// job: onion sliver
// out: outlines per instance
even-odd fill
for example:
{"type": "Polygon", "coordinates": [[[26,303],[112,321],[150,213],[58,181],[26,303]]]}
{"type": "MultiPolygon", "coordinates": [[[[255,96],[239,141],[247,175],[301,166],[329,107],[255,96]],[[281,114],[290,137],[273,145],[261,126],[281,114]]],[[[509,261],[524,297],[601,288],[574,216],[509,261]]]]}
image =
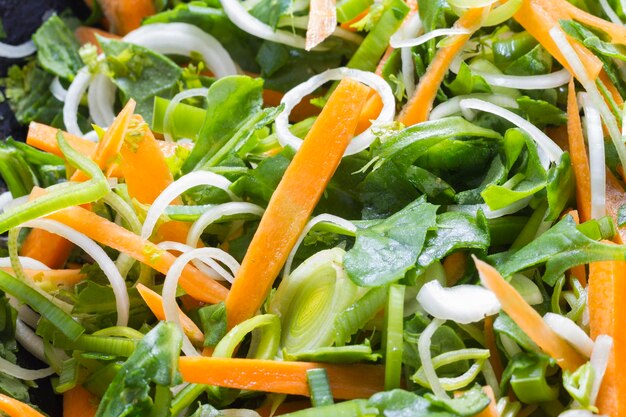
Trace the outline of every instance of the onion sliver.
{"type": "Polygon", "coordinates": [[[53,96],[58,100],[62,102],[64,102],[67,94],[67,91],[61,84],[58,76],[53,79],[53,80],[50,86],[50,91],[53,96]]]}
{"type": "Polygon", "coordinates": [[[463,112],[459,103],[463,100],[473,98],[480,99],[501,107],[511,108],[515,109],[519,108],[519,105],[515,99],[509,96],[500,94],[476,93],[477,94],[462,95],[451,98],[435,107],[431,112],[429,118],[431,120],[435,120],[454,115],[463,112]]]}
{"type": "Polygon", "coordinates": [[[32,355],[43,362],[47,363],[43,342],[41,338],[35,334],[35,332],[22,321],[18,318],[15,325],[15,340],[32,355]]]}
{"type": "Polygon", "coordinates": [[[624,24],[618,15],[609,4],[607,0],[599,0],[599,3],[604,12],[612,23],[617,24],[615,25],[623,26],[624,24]]]}
{"type": "Polygon", "coordinates": [[[225,191],[232,200],[240,200],[228,189],[232,183],[223,176],[207,171],[195,171],[181,177],[169,185],[155,200],[148,211],[142,229],[141,236],[145,239],[149,238],[153,231],[160,216],[165,210],[175,199],[188,190],[197,186],[211,186],[219,188],[225,191]]]}
{"type": "Polygon", "coordinates": [[[96,74],[93,79],[89,87],[88,96],[88,104],[90,115],[96,125],[105,127],[110,125],[113,121],[115,117],[113,109],[115,98],[116,86],[110,81],[108,77],[102,74],[96,74]]]}
{"type": "Polygon", "coordinates": [[[171,130],[171,117],[176,106],[183,100],[193,97],[201,96],[206,97],[208,93],[208,88],[195,88],[193,89],[185,90],[175,95],[169,103],[166,109],[164,117],[163,124],[164,139],[169,142],[172,142],[173,140],[170,130],[171,130]]]}
{"type": "Polygon", "coordinates": [[[39,228],[63,237],[75,244],[86,252],[99,266],[109,281],[115,297],[117,314],[117,326],[127,326],[129,317],[129,298],[125,282],[115,265],[102,248],[92,240],[83,234],[61,223],[52,220],[38,219],[23,224],[24,227],[39,228]]]}
{"type": "Polygon", "coordinates": [[[418,351],[425,377],[429,384],[434,394],[441,399],[447,399],[449,398],[442,386],[437,375],[432,362],[431,347],[432,336],[435,332],[446,321],[436,318],[425,328],[419,337],[418,342],[418,351]]]}
{"type": "Polygon", "coordinates": [[[0,213],[4,210],[7,205],[13,201],[13,197],[10,191],[3,192],[5,193],[0,194],[0,213]]]}
{"type": "Polygon", "coordinates": [[[0,57],[5,58],[14,59],[23,58],[31,55],[37,51],[36,47],[33,41],[29,40],[19,45],[12,45],[0,42],[0,57]]]}
{"type": "Polygon", "coordinates": [[[10,362],[4,358],[0,357],[0,372],[14,377],[19,379],[28,381],[42,379],[48,377],[56,372],[50,367],[45,368],[37,370],[31,370],[23,368],[17,365],[10,362]]]}
{"type": "Polygon", "coordinates": [[[579,352],[587,357],[591,356],[594,344],[590,337],[574,322],[570,319],[561,315],[553,313],[546,313],[543,318],[544,321],[550,328],[579,352]]]}
{"type": "Polygon", "coordinates": [[[478,110],[494,114],[507,120],[528,133],[537,144],[544,154],[548,156],[549,161],[542,160],[544,168],[548,168],[550,161],[555,162],[559,160],[563,152],[559,146],[555,143],[543,132],[531,123],[514,113],[501,107],[482,100],[474,99],[467,99],[460,102],[461,109],[469,109],[478,110]]]}
{"type": "Polygon", "coordinates": [[[448,36],[465,35],[471,33],[468,29],[452,28],[448,28],[444,29],[436,29],[416,38],[399,40],[397,39],[392,39],[390,43],[390,47],[397,48],[414,47],[425,43],[432,39],[442,36],[448,36]]]}
{"type": "MultiPolygon", "coordinates": [[[[29,269],[40,270],[51,270],[48,266],[37,260],[29,257],[19,256],[19,260],[23,268],[29,269]]],[[[2,257],[0,260],[0,268],[7,268],[11,267],[10,257],[2,257]]]]}
{"type": "MultiPolygon", "coordinates": [[[[284,105],[284,109],[275,120],[276,131],[280,143],[283,147],[288,145],[297,151],[300,147],[303,140],[290,133],[288,120],[290,112],[306,95],[310,94],[328,81],[339,80],[349,77],[374,89],[380,96],[384,105],[377,119],[373,122],[371,126],[392,122],[395,115],[395,98],[390,86],[381,77],[370,72],[342,67],[341,68],[331,69],[312,77],[305,82],[295,87],[285,94],[280,103],[284,105]]],[[[367,148],[375,140],[375,136],[372,132],[372,127],[352,139],[343,156],[353,155],[367,148]]]]}
{"type": "MultiPolygon", "coordinates": [[[[234,276],[223,268],[220,264],[211,258],[203,257],[198,257],[199,262],[194,262],[195,266],[204,273],[215,280],[227,281],[232,283],[234,279],[234,276]]],[[[180,242],[164,241],[156,245],[163,250],[185,253],[195,249],[195,248],[180,242]]],[[[235,259],[235,262],[228,266],[233,270],[238,270],[240,266],[235,259]]]]}
{"type": "Polygon", "coordinates": [[[63,119],[67,132],[73,135],[82,136],[83,134],[78,125],[77,116],[79,104],[91,81],[91,75],[86,67],[85,67],[79,71],[69,87],[67,93],[63,108],[63,119]]]}
{"type": "MultiPolygon", "coordinates": [[[[407,97],[411,97],[415,90],[415,66],[412,49],[410,48],[400,48],[402,75],[407,97]]],[[[415,13],[407,18],[399,30],[391,36],[390,41],[392,43],[415,37],[424,29],[420,18],[419,13],[415,13]]]]}
{"type": "MultiPolygon", "coordinates": [[[[185,334],[180,323],[178,306],[176,302],[176,294],[179,278],[185,266],[191,261],[196,258],[202,258],[209,257],[221,261],[224,259],[224,254],[229,255],[222,250],[217,248],[198,248],[182,254],[172,264],[165,278],[162,293],[163,307],[166,320],[172,322],[180,329],[183,336],[183,341],[182,350],[188,356],[197,356],[199,355],[195,348],[189,339],[185,334]]],[[[237,271],[230,271],[235,275],[237,271]]]]}
{"type": "Polygon", "coordinates": [[[356,226],[351,222],[340,217],[329,214],[321,214],[311,219],[305,226],[289,255],[285,263],[283,271],[283,279],[286,279],[290,273],[293,260],[300,245],[310,231],[318,224],[323,222],[335,224],[352,233],[356,232],[356,226]]]}
{"type": "Polygon", "coordinates": [[[465,324],[477,322],[482,320],[486,317],[496,314],[500,311],[501,306],[496,296],[489,290],[476,285],[460,285],[448,288],[444,288],[436,279],[425,284],[420,290],[417,296],[417,300],[427,313],[436,318],[446,320],[452,320],[458,323],[465,324]]]}
{"type": "Polygon", "coordinates": [[[595,376],[590,396],[590,403],[595,404],[601,385],[613,348],[613,338],[607,335],[600,335],[596,337],[592,353],[591,352],[590,363],[594,370],[595,376]]]}
{"type": "Polygon", "coordinates": [[[587,94],[583,95],[583,101],[585,117],[585,122],[589,152],[590,185],[591,191],[591,215],[593,219],[598,219],[606,215],[606,171],[605,152],[604,135],[601,116],[597,109],[591,103],[587,94]]]}

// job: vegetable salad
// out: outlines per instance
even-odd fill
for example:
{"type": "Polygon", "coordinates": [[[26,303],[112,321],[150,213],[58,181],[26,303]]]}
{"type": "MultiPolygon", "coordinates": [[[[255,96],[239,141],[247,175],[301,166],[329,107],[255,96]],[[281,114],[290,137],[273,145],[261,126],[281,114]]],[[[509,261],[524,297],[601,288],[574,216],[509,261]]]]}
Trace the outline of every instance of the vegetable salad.
{"type": "Polygon", "coordinates": [[[626,227],[624,116],[626,112],[626,3],[615,0],[265,0],[134,1],[100,0],[88,2],[93,13],[84,22],[68,13],[52,14],[23,45],[0,44],[0,57],[24,58],[22,66],[12,66],[3,80],[4,95],[19,122],[28,126],[27,136],[0,141],[0,172],[7,189],[0,197],[0,233],[7,233],[0,261],[0,411],[10,416],[42,416],[47,410],[30,396],[38,381],[48,380],[63,403],[63,417],[180,416],[246,416],[581,417],[626,415],[626,388],[621,375],[626,366],[626,344],[622,336],[626,315],[626,227]],[[36,369],[17,360],[26,351],[44,364],[36,369]]]}

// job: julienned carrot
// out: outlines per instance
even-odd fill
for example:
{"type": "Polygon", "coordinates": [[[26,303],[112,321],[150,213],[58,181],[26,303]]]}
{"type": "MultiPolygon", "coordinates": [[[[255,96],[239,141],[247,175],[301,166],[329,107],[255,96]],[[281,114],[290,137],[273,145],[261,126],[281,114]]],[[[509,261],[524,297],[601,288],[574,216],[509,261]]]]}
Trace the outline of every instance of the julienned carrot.
{"type": "MultiPolygon", "coordinates": [[[[144,239],[124,228],[92,212],[81,207],[75,206],[51,214],[47,218],[58,221],[69,226],[99,243],[124,253],[164,274],[168,272],[176,257],[168,252],[161,249],[151,242],[144,239]]],[[[225,299],[228,292],[226,288],[191,265],[187,265],[183,271],[179,281],[182,288],[190,295],[198,300],[210,303],[216,303],[225,299]]]]}
{"type": "Polygon", "coordinates": [[[100,54],[102,50],[97,39],[97,35],[106,38],[116,39],[120,39],[119,36],[103,30],[91,27],[85,26],[79,26],[74,32],[74,34],[81,45],[88,43],[90,43],[96,46],[100,54]]]}
{"type": "MultiPolygon", "coordinates": [[[[617,224],[617,218],[620,207],[626,203],[626,193],[623,187],[619,181],[608,168],[606,174],[607,183],[606,190],[606,210],[608,215],[610,215],[617,224]]],[[[626,227],[618,227],[618,233],[614,236],[614,241],[619,244],[626,242],[626,227]]]]}
{"type": "MultiPolygon", "coordinates": [[[[514,19],[540,43],[559,63],[572,72],[567,61],[554,41],[549,33],[552,28],[559,25],[559,19],[569,19],[562,8],[555,7],[551,0],[546,1],[542,0],[524,0],[518,12],[514,15],[514,19]]],[[[586,68],[591,79],[596,79],[602,69],[602,63],[592,52],[578,42],[573,41],[572,45],[586,68]]]]}
{"type": "Polygon", "coordinates": [[[346,30],[354,32],[357,32],[357,29],[352,27],[352,25],[358,22],[364,18],[369,14],[370,8],[368,7],[357,15],[357,16],[350,20],[340,24],[340,27],[346,30]]]}
{"type": "MultiPolygon", "coordinates": [[[[161,296],[144,285],[140,283],[136,287],[139,293],[157,319],[161,320],[165,320],[165,315],[161,296]]],[[[204,341],[204,335],[198,327],[183,311],[179,309],[179,319],[186,334],[194,344],[202,345],[204,341]]]]}
{"type": "Polygon", "coordinates": [[[367,87],[351,79],[343,79],[330,97],[286,171],[277,188],[274,192],[246,254],[226,300],[227,316],[229,328],[253,316],[261,306],[290,252],[341,160],[356,127],[360,113],[369,91],[367,87]]]}
{"type": "MultiPolygon", "coordinates": [[[[46,282],[54,286],[72,286],[85,279],[85,275],[81,273],[79,269],[68,269],[46,270],[24,269],[24,273],[31,279],[36,282],[46,282]]],[[[9,267],[2,267],[1,270],[10,274],[13,274],[13,269],[9,267]]]]}
{"type": "Polygon", "coordinates": [[[573,78],[569,83],[568,92],[567,112],[568,118],[567,125],[569,150],[571,157],[571,162],[576,182],[576,196],[578,212],[581,221],[585,222],[591,219],[591,200],[590,171],[588,157],[584,139],[573,78]]]}
{"type": "Polygon", "coordinates": [[[98,404],[97,398],[80,385],[76,385],[75,387],[63,394],[63,417],[92,417],[96,415],[98,404]]]}
{"type": "Polygon", "coordinates": [[[456,284],[465,274],[467,267],[467,254],[463,251],[458,251],[460,252],[455,252],[447,256],[442,263],[446,276],[447,285],[452,286],[456,284]]]}
{"type": "Polygon", "coordinates": [[[605,70],[603,69],[600,74],[600,81],[606,86],[612,97],[618,106],[623,106],[624,101],[620,93],[609,77],[605,70]]]}
{"type": "Polygon", "coordinates": [[[4,394],[0,394],[0,411],[4,412],[10,417],[46,417],[28,405],[10,397],[4,394]]]}
{"type": "Polygon", "coordinates": [[[427,120],[440,86],[453,60],[462,49],[466,42],[479,27],[485,8],[475,8],[467,10],[456,23],[455,27],[461,29],[467,29],[469,33],[451,37],[448,43],[437,51],[435,57],[428,67],[426,72],[419,82],[415,92],[403,109],[398,119],[402,123],[407,126],[413,125],[427,120]]]}
{"type": "Polygon", "coordinates": [[[156,9],[152,0],[99,0],[99,4],[110,25],[111,31],[121,35],[125,35],[129,32],[140,27],[143,19],[156,13],[156,9]]]}
{"type": "Polygon", "coordinates": [[[484,410],[479,413],[474,416],[476,417],[500,417],[500,413],[499,413],[496,405],[496,401],[494,393],[490,386],[483,386],[483,390],[490,400],[489,404],[484,410]]]}
{"type": "Polygon", "coordinates": [[[318,368],[326,368],[333,396],[338,399],[350,399],[367,398],[376,393],[384,390],[384,367],[380,365],[351,364],[347,365],[305,362],[294,362],[250,359],[203,357],[182,357],[179,361],[180,371],[184,381],[189,382],[223,387],[295,395],[310,396],[307,379],[307,370],[318,368]]]}
{"type": "Polygon", "coordinates": [[[598,335],[605,334],[613,337],[613,350],[602,383],[596,405],[599,409],[600,414],[614,416],[626,415],[626,381],[623,377],[623,371],[626,366],[626,334],[623,329],[626,324],[626,305],[623,301],[623,297],[626,292],[626,262],[620,261],[590,263],[590,272],[588,294],[589,322],[591,337],[595,339],[598,335]]]}
{"type": "Polygon", "coordinates": [[[626,45],[626,28],[622,25],[618,25],[606,20],[593,15],[578,8],[574,5],[565,0],[541,0],[542,3],[551,3],[554,7],[567,13],[571,19],[576,20],[584,24],[598,29],[607,34],[611,37],[611,42],[626,45]]]}
{"type": "Polygon", "coordinates": [[[501,304],[502,308],[513,320],[542,350],[553,358],[561,368],[565,370],[574,371],[585,362],[578,352],[546,325],[542,318],[522,297],[513,286],[506,281],[492,266],[473,257],[482,281],[484,285],[494,292],[501,304]]]}
{"type": "Polygon", "coordinates": [[[52,234],[40,229],[32,229],[24,240],[20,249],[20,255],[30,257],[38,260],[52,269],[62,268],[73,250],[73,245],[69,244],[65,239],[57,235],[52,234]]]}
{"type": "Polygon", "coordinates": [[[499,350],[496,343],[496,339],[493,325],[495,320],[493,316],[487,316],[484,321],[484,326],[485,346],[489,349],[490,353],[489,360],[499,383],[501,381],[504,368],[502,362],[499,350]]]}

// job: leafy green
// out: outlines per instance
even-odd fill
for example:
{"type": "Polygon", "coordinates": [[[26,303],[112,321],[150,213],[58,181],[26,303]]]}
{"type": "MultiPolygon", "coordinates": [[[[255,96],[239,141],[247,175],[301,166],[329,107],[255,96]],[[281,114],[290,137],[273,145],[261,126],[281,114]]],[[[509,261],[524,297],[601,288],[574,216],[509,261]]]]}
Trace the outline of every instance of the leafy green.
{"type": "Polygon", "coordinates": [[[241,177],[231,185],[231,190],[243,198],[249,199],[254,202],[259,203],[264,205],[268,203],[271,196],[278,185],[294,154],[294,152],[291,148],[287,147],[277,154],[260,162],[257,167],[241,177]]]}
{"type": "Polygon", "coordinates": [[[288,10],[292,3],[292,0],[261,0],[252,7],[250,14],[275,29],[281,16],[288,10]]]}
{"type": "Polygon", "coordinates": [[[530,353],[526,352],[522,352],[513,357],[507,366],[502,376],[501,387],[503,391],[510,385],[518,399],[523,402],[529,404],[552,401],[557,398],[558,392],[558,386],[553,386],[548,383],[547,378],[548,367],[555,365],[555,361],[545,354],[536,352],[530,353]]]}
{"type": "Polygon", "coordinates": [[[226,308],[223,302],[217,304],[205,306],[198,310],[198,315],[202,324],[203,330],[205,334],[205,338],[204,345],[207,346],[214,347],[223,337],[227,333],[226,314],[226,308]]]}
{"type": "Polygon", "coordinates": [[[414,186],[410,178],[406,177],[404,168],[399,166],[393,160],[384,164],[379,168],[368,174],[361,184],[358,186],[359,200],[363,206],[362,213],[362,219],[368,219],[385,218],[400,210],[419,197],[419,193],[415,189],[420,187],[419,172],[414,179],[418,184],[414,186]]]}
{"type": "Polygon", "coordinates": [[[170,323],[161,322],[144,337],[135,350],[121,368],[107,389],[101,401],[96,414],[97,417],[117,417],[133,415],[149,415],[156,416],[169,415],[169,403],[171,399],[170,387],[183,381],[178,373],[178,362],[179,354],[182,343],[182,335],[176,326],[170,323]],[[152,383],[156,386],[155,399],[151,398],[150,393],[152,383]],[[157,405],[167,409],[156,409],[157,405]],[[159,397],[165,397],[164,404],[159,397]]]}
{"type": "Polygon", "coordinates": [[[494,331],[498,333],[506,335],[526,350],[533,351],[538,351],[539,349],[537,346],[521,329],[505,312],[501,312],[494,322],[494,331]]]}
{"type": "Polygon", "coordinates": [[[567,114],[559,108],[543,100],[534,100],[527,96],[517,98],[520,109],[529,121],[536,126],[540,128],[550,125],[555,126],[561,125],[567,122],[567,114]]]}
{"type": "Polygon", "coordinates": [[[492,46],[493,56],[493,62],[501,71],[506,72],[508,66],[529,52],[539,44],[532,35],[524,31],[508,36],[497,36],[493,42],[492,46]]]}
{"type": "Polygon", "coordinates": [[[132,98],[137,102],[136,113],[142,114],[145,120],[152,120],[153,102],[155,96],[168,96],[172,94],[182,73],[181,68],[168,58],[151,50],[138,45],[100,37],[99,42],[106,57],[108,67],[112,73],[112,79],[123,95],[124,102],[132,98]]]}
{"type": "Polygon", "coordinates": [[[473,93],[488,93],[492,91],[491,88],[481,76],[473,74],[469,66],[464,62],[463,62],[455,79],[451,82],[445,83],[446,86],[454,96],[461,95],[465,95],[473,93]]]}
{"type": "Polygon", "coordinates": [[[569,204],[574,195],[575,181],[570,157],[568,152],[562,154],[560,161],[556,165],[552,166],[548,172],[547,186],[546,186],[549,209],[546,220],[551,221],[555,221],[569,204]]]}
{"type": "Polygon", "coordinates": [[[83,65],[82,61],[78,52],[79,48],[79,44],[72,32],[60,17],[54,14],[42,25],[38,29],[33,36],[33,40],[37,48],[37,58],[41,66],[49,72],[63,79],[72,80],[78,71],[83,65]]]}
{"type": "Polygon", "coordinates": [[[428,230],[435,227],[437,207],[426,202],[424,198],[420,198],[399,212],[386,219],[372,222],[365,227],[357,229],[355,245],[346,254],[344,264],[349,277],[359,286],[380,286],[401,279],[409,269],[413,268],[425,242],[428,230]]]}
{"type": "Polygon", "coordinates": [[[420,167],[412,165],[413,166],[408,167],[405,174],[407,180],[422,193],[426,195],[430,202],[443,204],[453,202],[456,193],[450,185],[440,178],[426,170],[420,167]]]}
{"type": "Polygon", "coordinates": [[[436,405],[450,412],[463,417],[470,417],[478,414],[489,405],[490,400],[479,385],[474,385],[472,388],[466,391],[461,396],[452,399],[444,398],[445,399],[439,398],[429,393],[427,393],[425,397],[430,400],[432,404],[436,405]]]}
{"type": "Polygon", "coordinates": [[[370,398],[369,403],[378,409],[379,416],[392,417],[452,417],[458,415],[439,406],[428,399],[407,391],[397,389],[395,390],[378,393],[370,398]]]}
{"type": "Polygon", "coordinates": [[[563,386],[573,398],[573,399],[579,403],[581,407],[597,413],[597,408],[591,404],[591,396],[595,374],[594,370],[590,362],[588,362],[573,372],[564,371],[563,376],[563,386]]]}

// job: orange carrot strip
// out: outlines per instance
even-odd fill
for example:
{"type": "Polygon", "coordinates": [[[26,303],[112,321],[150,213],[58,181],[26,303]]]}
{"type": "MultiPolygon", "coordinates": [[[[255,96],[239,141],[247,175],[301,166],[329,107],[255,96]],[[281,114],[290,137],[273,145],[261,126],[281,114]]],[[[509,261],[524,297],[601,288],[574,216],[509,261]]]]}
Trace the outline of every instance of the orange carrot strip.
{"type": "Polygon", "coordinates": [[[46,417],[28,405],[6,395],[0,393],[0,411],[4,412],[10,417],[46,417]]]}
{"type": "Polygon", "coordinates": [[[340,27],[346,30],[354,32],[357,32],[357,29],[352,27],[352,25],[358,22],[364,18],[368,15],[370,10],[369,7],[368,7],[357,15],[357,16],[350,20],[340,24],[340,27]]]}
{"type": "Polygon", "coordinates": [[[98,406],[98,399],[88,391],[80,385],[76,385],[75,387],[63,394],[63,417],[94,417],[96,414],[98,406]]]}
{"type": "Polygon", "coordinates": [[[540,0],[544,3],[550,3],[557,9],[567,14],[570,18],[578,21],[584,24],[598,29],[608,34],[611,38],[611,42],[626,45],[626,27],[611,22],[586,12],[578,8],[574,5],[565,0],[540,0]]]}
{"type": "Polygon", "coordinates": [[[346,365],[304,362],[295,362],[231,358],[197,357],[181,357],[179,361],[180,372],[186,382],[196,383],[231,388],[297,395],[310,396],[309,392],[306,371],[317,368],[326,368],[333,396],[338,399],[348,399],[367,398],[376,393],[384,390],[384,367],[380,365],[366,365],[362,364],[346,365]]]}
{"type": "MultiPolygon", "coordinates": [[[[554,26],[558,26],[558,19],[569,19],[568,15],[548,1],[536,0],[524,0],[518,12],[514,15],[514,19],[527,31],[562,65],[573,73],[567,61],[554,41],[549,33],[554,26]]],[[[591,79],[597,78],[602,68],[602,63],[593,53],[576,41],[572,41],[572,45],[586,68],[591,79]]]]}
{"type": "MultiPolygon", "coordinates": [[[[158,294],[139,282],[136,287],[139,293],[157,319],[161,320],[165,320],[165,315],[163,306],[162,297],[158,294]]],[[[204,334],[192,320],[179,308],[179,319],[186,334],[195,345],[202,345],[204,341],[204,334]]]]}
{"type": "MultiPolygon", "coordinates": [[[[55,220],[73,228],[99,243],[127,254],[133,258],[148,265],[161,273],[166,274],[177,257],[122,227],[84,208],[75,206],[54,213],[48,216],[49,219],[55,220]]],[[[216,303],[225,299],[228,292],[226,288],[190,265],[186,265],[180,278],[180,285],[188,294],[197,299],[209,303],[216,303]]]]}
{"type": "Polygon", "coordinates": [[[20,251],[21,256],[31,257],[38,260],[47,266],[53,269],[58,269],[63,267],[73,249],[73,245],[69,244],[67,240],[59,236],[40,229],[31,230],[23,242],[20,251]]]}
{"type": "MultiPolygon", "coordinates": [[[[626,203],[626,193],[622,185],[609,169],[607,169],[606,174],[607,178],[606,197],[606,210],[608,215],[610,215],[617,224],[617,215],[620,207],[626,203]]],[[[626,242],[626,227],[619,227],[618,232],[614,238],[614,241],[619,244],[626,242]]]]}
{"type": "Polygon", "coordinates": [[[567,125],[569,150],[571,157],[571,162],[576,181],[576,195],[578,212],[582,223],[591,219],[591,201],[590,170],[586,147],[584,139],[573,78],[569,84],[567,111],[568,118],[567,125]]]}
{"type": "Polygon", "coordinates": [[[352,79],[343,79],[333,93],[309,132],[285,173],[270,201],[244,258],[243,262],[226,300],[227,316],[229,328],[253,316],[262,304],[285,261],[341,160],[355,129],[359,115],[368,94],[368,88],[352,79]]]}
{"type": "Polygon", "coordinates": [[[578,352],[562,339],[549,327],[545,323],[542,318],[503,277],[499,274],[497,270],[488,264],[474,257],[474,260],[482,281],[484,285],[494,292],[501,304],[502,308],[525,333],[546,353],[555,359],[558,365],[565,370],[574,371],[585,362],[578,352]]]}
{"type": "Polygon", "coordinates": [[[466,42],[479,27],[485,8],[474,8],[465,12],[455,24],[455,27],[459,28],[468,29],[471,33],[450,37],[450,42],[438,50],[433,60],[428,67],[426,72],[419,82],[415,92],[402,111],[398,119],[402,123],[407,126],[413,125],[427,120],[437,94],[439,88],[453,60],[462,49],[466,42]]]}
{"type": "MultiPolygon", "coordinates": [[[[81,273],[79,269],[68,269],[46,270],[24,269],[24,274],[36,282],[46,281],[55,286],[59,285],[72,286],[85,279],[85,275],[81,273]]],[[[12,274],[14,270],[10,267],[2,267],[0,270],[12,274]]]]}
{"type": "Polygon", "coordinates": [[[106,38],[115,39],[120,39],[120,37],[116,35],[106,31],[99,29],[91,27],[85,26],[79,26],[74,32],[74,34],[81,45],[88,43],[90,43],[96,46],[98,50],[98,53],[102,53],[102,50],[100,46],[96,35],[106,38]]]}
{"type": "Polygon", "coordinates": [[[461,252],[456,252],[449,255],[445,258],[442,264],[446,274],[446,280],[448,286],[452,286],[456,284],[465,274],[467,267],[467,254],[463,251],[459,251],[461,252]]]}
{"type": "Polygon", "coordinates": [[[152,0],[99,0],[100,7],[102,8],[103,13],[109,22],[111,27],[111,31],[119,34],[124,35],[140,26],[143,19],[156,13],[156,9],[152,0]]]}
{"type": "Polygon", "coordinates": [[[623,328],[626,323],[626,304],[622,299],[626,291],[626,262],[618,261],[590,263],[590,271],[588,293],[588,301],[591,337],[594,338],[602,333],[613,337],[613,350],[602,383],[596,404],[603,415],[618,416],[626,415],[626,380],[621,376],[626,366],[626,335],[623,328]]]}
{"type": "Polygon", "coordinates": [[[483,390],[488,397],[489,397],[490,401],[489,405],[482,411],[474,417],[500,417],[500,413],[499,413],[496,405],[496,401],[494,393],[490,386],[483,386],[483,390]]]}
{"type": "Polygon", "coordinates": [[[501,381],[504,368],[502,362],[499,350],[497,347],[495,334],[493,325],[495,320],[494,316],[489,316],[485,318],[484,327],[485,343],[490,352],[489,360],[491,364],[498,381],[499,382],[501,381]]]}
{"type": "Polygon", "coordinates": [[[600,81],[606,86],[612,97],[618,106],[622,106],[624,102],[623,98],[617,88],[610,79],[608,75],[604,69],[600,72],[600,81]]]}

